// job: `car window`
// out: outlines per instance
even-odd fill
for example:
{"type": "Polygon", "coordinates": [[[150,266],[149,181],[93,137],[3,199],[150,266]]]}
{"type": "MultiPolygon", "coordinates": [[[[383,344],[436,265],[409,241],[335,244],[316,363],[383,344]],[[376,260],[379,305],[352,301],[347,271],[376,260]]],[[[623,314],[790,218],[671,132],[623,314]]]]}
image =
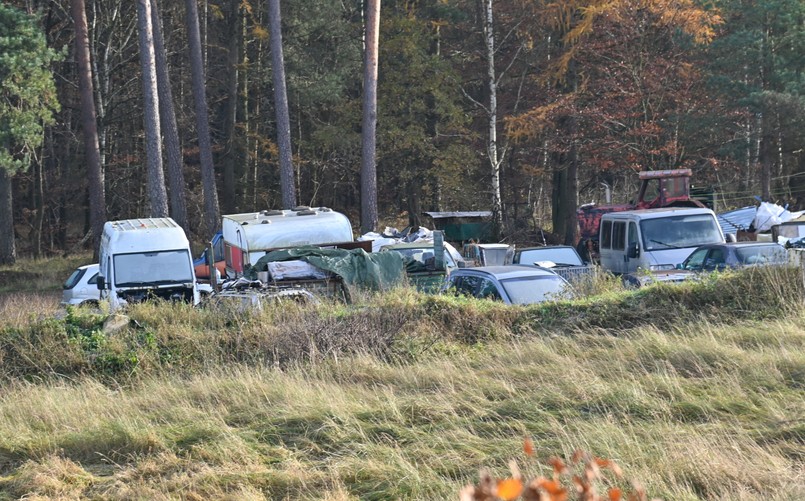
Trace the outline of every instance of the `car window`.
{"type": "Polygon", "coordinates": [[[85,269],[76,269],[70,276],[63,285],[63,289],[68,290],[73,288],[79,281],[86,271],[85,269]]]}
{"type": "Polygon", "coordinates": [[[95,273],[87,282],[89,284],[97,284],[97,281],[99,273],[95,273]]]}
{"type": "Polygon", "coordinates": [[[705,258],[704,269],[707,270],[714,270],[723,268],[726,265],[725,250],[719,247],[711,249],[706,259],[705,258]]]}
{"type": "Polygon", "coordinates": [[[513,279],[503,280],[502,285],[506,293],[513,304],[529,304],[558,299],[566,298],[572,295],[572,291],[565,280],[556,275],[546,275],[542,276],[537,276],[513,279]]]}
{"type": "Polygon", "coordinates": [[[540,261],[550,261],[558,265],[582,266],[583,263],[575,249],[568,247],[546,247],[544,248],[523,250],[519,254],[516,263],[527,264],[533,264],[540,261]]]}
{"type": "Polygon", "coordinates": [[[486,279],[482,279],[480,285],[478,292],[477,297],[482,298],[487,298],[497,300],[502,300],[501,296],[496,285],[492,280],[486,279]]]}
{"type": "Polygon", "coordinates": [[[612,250],[625,250],[626,223],[621,221],[617,221],[613,223],[612,240],[612,250]]]}
{"type": "Polygon", "coordinates": [[[689,270],[697,271],[702,269],[704,264],[704,260],[707,254],[708,249],[698,249],[693,252],[686,260],[683,267],[684,269],[689,270]]]}
{"type": "Polygon", "coordinates": [[[723,242],[723,236],[715,218],[710,214],[694,214],[678,216],[667,216],[644,220],[640,222],[640,226],[643,243],[643,247],[647,250],[661,250],[675,248],[697,247],[708,244],[723,242]]]}
{"type": "Polygon", "coordinates": [[[602,225],[600,243],[600,248],[607,249],[611,248],[612,237],[611,233],[612,229],[612,221],[603,221],[602,225]]]}
{"type": "Polygon", "coordinates": [[[635,222],[630,222],[628,228],[628,247],[630,247],[638,242],[637,227],[635,222]]]}
{"type": "Polygon", "coordinates": [[[452,276],[450,279],[451,286],[457,295],[463,295],[474,296],[478,288],[481,278],[474,276],[452,276]]]}
{"type": "Polygon", "coordinates": [[[785,264],[788,260],[788,256],[786,250],[782,247],[778,245],[769,245],[767,246],[752,246],[736,249],[736,255],[740,263],[748,265],[765,264],[785,264]]]}

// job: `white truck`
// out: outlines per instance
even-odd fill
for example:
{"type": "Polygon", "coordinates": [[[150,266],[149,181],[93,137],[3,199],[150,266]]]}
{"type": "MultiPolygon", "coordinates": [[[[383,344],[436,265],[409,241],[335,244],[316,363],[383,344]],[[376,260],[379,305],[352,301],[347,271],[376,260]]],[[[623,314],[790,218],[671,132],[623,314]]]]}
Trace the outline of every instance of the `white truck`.
{"type": "Polygon", "coordinates": [[[226,273],[231,278],[241,277],[247,265],[254,265],[267,251],[313,245],[324,247],[337,245],[342,248],[357,247],[361,242],[354,242],[351,224],[345,215],[325,207],[304,207],[297,210],[265,210],[260,212],[224,215],[222,219],[222,227],[226,273]]]}
{"type": "Polygon", "coordinates": [[[674,270],[680,264],[700,245],[725,242],[725,238],[712,210],[701,208],[660,208],[652,209],[605,213],[602,217],[599,231],[600,263],[602,268],[618,275],[632,274],[640,270],[653,273],[674,270]]]}
{"type": "Polygon", "coordinates": [[[145,218],[105,222],[100,246],[97,285],[102,298],[108,298],[112,312],[131,302],[139,302],[153,297],[171,300],[180,300],[198,304],[200,299],[198,287],[196,283],[190,246],[184,231],[176,222],[169,218],[145,218]]]}

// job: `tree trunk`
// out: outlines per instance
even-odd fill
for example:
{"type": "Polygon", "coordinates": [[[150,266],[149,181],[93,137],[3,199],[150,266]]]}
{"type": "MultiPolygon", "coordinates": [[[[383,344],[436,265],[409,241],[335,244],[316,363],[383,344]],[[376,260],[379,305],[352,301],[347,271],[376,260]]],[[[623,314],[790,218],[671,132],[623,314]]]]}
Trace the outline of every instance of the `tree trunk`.
{"type": "Polygon", "coordinates": [[[363,99],[361,187],[361,232],[365,234],[376,229],[378,221],[376,163],[377,84],[380,10],[381,0],[368,0],[366,8],[367,14],[365,44],[364,78],[363,99]]]}
{"type": "Polygon", "coordinates": [[[185,0],[186,12],[186,21],[188,33],[188,43],[190,55],[193,95],[194,99],[201,168],[201,174],[204,196],[204,220],[208,235],[212,236],[220,226],[220,216],[209,128],[208,109],[206,99],[205,76],[202,52],[198,13],[196,0],[185,0]]]}
{"type": "Polygon", "coordinates": [[[81,109],[81,119],[87,168],[90,214],[90,225],[92,233],[93,249],[93,258],[97,260],[101,236],[106,218],[106,209],[104,177],[99,144],[95,106],[88,33],[85,6],[84,0],[71,0],[72,15],[75,26],[75,41],[76,57],[78,64],[78,74],[81,109]]]}
{"type": "MultiPolygon", "coordinates": [[[[574,139],[568,156],[567,167],[567,181],[565,193],[563,199],[565,206],[565,224],[564,241],[565,245],[576,246],[578,237],[578,226],[576,210],[578,206],[578,163],[579,163],[577,142],[574,139]]],[[[572,117],[570,127],[571,131],[575,134],[576,122],[572,117]]]]}
{"type": "MultiPolygon", "coordinates": [[[[33,179],[32,188],[33,190],[32,197],[35,213],[31,235],[31,246],[34,259],[38,259],[42,257],[42,229],[45,209],[44,200],[44,170],[43,159],[33,161],[33,179]]],[[[52,131],[49,126],[46,133],[49,135],[48,142],[52,142],[52,131]]]]}
{"type": "Polygon", "coordinates": [[[495,52],[494,41],[493,6],[493,0],[485,0],[484,33],[487,56],[487,72],[489,100],[488,111],[488,131],[487,152],[491,168],[492,210],[496,236],[500,236],[503,231],[502,199],[501,195],[500,176],[501,161],[498,157],[497,142],[497,98],[496,94],[497,86],[494,56],[495,52]]]}
{"type": "Polygon", "coordinates": [[[137,0],[140,58],[142,70],[144,106],[145,147],[147,171],[147,178],[146,182],[150,213],[150,217],[168,217],[168,207],[162,162],[161,133],[159,117],[159,110],[153,34],[151,19],[151,7],[150,0],[137,0]]]}
{"type": "Polygon", "coordinates": [[[561,236],[567,234],[567,207],[563,195],[567,191],[568,177],[567,169],[562,166],[563,162],[558,153],[555,165],[555,170],[553,171],[551,201],[552,203],[552,233],[561,236]]]}
{"type": "Polygon", "coordinates": [[[169,75],[166,50],[164,44],[161,17],[159,13],[157,0],[151,0],[151,16],[154,38],[154,44],[160,118],[166,152],[170,208],[170,213],[173,219],[188,232],[188,228],[187,215],[185,196],[185,182],[183,172],[183,162],[169,75]]]}
{"type": "Polygon", "coordinates": [[[16,260],[16,251],[13,221],[12,202],[12,181],[11,176],[5,168],[0,168],[0,265],[7,265],[14,264],[16,260]]]}
{"type": "Polygon", "coordinates": [[[421,225],[421,197],[420,197],[422,178],[417,177],[417,178],[408,180],[407,185],[407,201],[408,225],[414,230],[418,229],[421,225]]]}
{"type": "Polygon", "coordinates": [[[268,0],[270,41],[272,58],[272,73],[273,77],[277,133],[280,165],[280,178],[282,201],[283,208],[293,208],[296,204],[296,198],[290,132],[290,126],[283,53],[282,42],[280,0],[268,0]]]}
{"type": "Polygon", "coordinates": [[[229,14],[231,18],[228,52],[227,98],[225,105],[224,127],[226,146],[223,156],[223,185],[222,204],[226,213],[232,213],[237,210],[236,175],[235,171],[238,158],[237,143],[236,139],[237,133],[238,92],[239,84],[239,51],[240,31],[239,14],[240,10],[238,2],[231,2],[229,14]]]}

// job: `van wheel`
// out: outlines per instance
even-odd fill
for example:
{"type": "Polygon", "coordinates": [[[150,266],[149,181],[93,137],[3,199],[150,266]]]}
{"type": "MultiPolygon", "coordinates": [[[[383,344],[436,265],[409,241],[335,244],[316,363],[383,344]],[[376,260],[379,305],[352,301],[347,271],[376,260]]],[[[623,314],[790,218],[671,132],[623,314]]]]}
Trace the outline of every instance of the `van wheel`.
{"type": "Polygon", "coordinates": [[[98,307],[100,303],[96,300],[86,300],[88,301],[84,301],[78,306],[91,307],[98,307]]]}

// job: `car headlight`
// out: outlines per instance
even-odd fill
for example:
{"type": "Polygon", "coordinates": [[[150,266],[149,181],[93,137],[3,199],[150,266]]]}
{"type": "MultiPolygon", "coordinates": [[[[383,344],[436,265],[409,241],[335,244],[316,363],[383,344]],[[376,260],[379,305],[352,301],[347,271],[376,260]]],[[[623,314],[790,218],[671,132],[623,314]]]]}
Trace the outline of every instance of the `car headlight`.
{"type": "Polygon", "coordinates": [[[650,265],[649,267],[650,271],[666,271],[675,269],[674,265],[670,264],[663,264],[659,265],[650,265]]]}

